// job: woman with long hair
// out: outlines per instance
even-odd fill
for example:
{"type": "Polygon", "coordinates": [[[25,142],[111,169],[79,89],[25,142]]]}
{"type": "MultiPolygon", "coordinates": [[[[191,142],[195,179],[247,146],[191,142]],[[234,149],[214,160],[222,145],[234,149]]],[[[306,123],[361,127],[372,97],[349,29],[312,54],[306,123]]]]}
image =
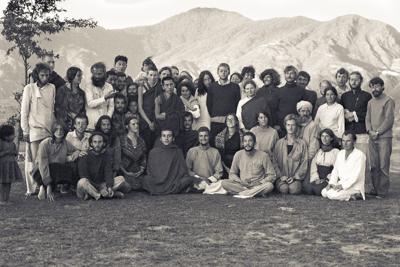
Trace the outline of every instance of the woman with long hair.
{"type": "Polygon", "coordinates": [[[178,85],[177,91],[177,95],[180,96],[181,100],[185,107],[185,111],[189,112],[192,114],[193,118],[193,122],[192,129],[197,130],[198,128],[198,118],[199,120],[201,114],[200,107],[198,100],[194,97],[195,90],[193,84],[189,82],[183,82],[178,85]]]}
{"type": "Polygon", "coordinates": [[[210,71],[206,70],[200,73],[198,81],[198,87],[195,93],[195,97],[197,100],[199,104],[200,108],[200,117],[198,118],[196,126],[198,130],[201,127],[206,127],[210,129],[210,116],[208,112],[206,101],[207,101],[207,91],[211,84],[215,82],[215,80],[213,76],[210,71]]]}

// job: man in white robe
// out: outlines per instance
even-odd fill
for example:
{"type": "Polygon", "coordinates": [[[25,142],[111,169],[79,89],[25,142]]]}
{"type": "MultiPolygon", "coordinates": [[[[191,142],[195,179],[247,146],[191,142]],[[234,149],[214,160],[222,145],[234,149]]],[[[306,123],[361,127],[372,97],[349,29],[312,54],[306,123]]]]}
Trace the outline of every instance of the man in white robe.
{"type": "Polygon", "coordinates": [[[344,149],[339,152],[336,159],[333,170],[330,177],[328,186],[323,189],[321,193],[323,197],[335,200],[347,201],[351,199],[356,199],[359,193],[365,201],[365,176],[366,156],[362,151],[354,147],[356,140],[356,135],[350,132],[346,132],[343,134],[342,145],[344,149]]]}

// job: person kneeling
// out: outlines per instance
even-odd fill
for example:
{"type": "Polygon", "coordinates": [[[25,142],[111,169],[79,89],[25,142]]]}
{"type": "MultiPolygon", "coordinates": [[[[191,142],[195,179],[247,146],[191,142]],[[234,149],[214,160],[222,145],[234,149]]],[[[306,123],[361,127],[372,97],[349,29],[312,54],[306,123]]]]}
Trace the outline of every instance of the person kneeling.
{"type": "Polygon", "coordinates": [[[94,132],[89,139],[89,143],[91,148],[86,155],[79,159],[78,164],[79,179],[76,191],[78,198],[86,200],[91,196],[97,200],[102,197],[107,198],[120,198],[124,197],[124,192],[130,192],[130,185],[125,180],[123,176],[118,176],[113,178],[112,160],[110,154],[106,152],[106,138],[101,132],[94,132]]]}
{"type": "Polygon", "coordinates": [[[147,174],[144,178],[142,183],[143,189],[154,195],[173,194],[185,192],[189,192],[193,187],[198,185],[203,181],[202,185],[203,187],[205,182],[203,180],[189,175],[182,150],[173,143],[174,137],[173,130],[165,128],[167,129],[162,129],[160,138],[161,144],[150,151],[148,159],[147,170],[147,174]]]}
{"type": "Polygon", "coordinates": [[[220,181],[206,188],[205,192],[212,194],[221,194],[225,192],[240,198],[249,198],[257,196],[264,196],[272,191],[274,187],[273,184],[276,178],[276,174],[273,166],[268,154],[265,152],[255,149],[256,138],[254,134],[250,132],[248,132],[243,135],[243,143],[244,149],[235,153],[229,175],[229,179],[220,181]]]}
{"type": "Polygon", "coordinates": [[[338,154],[331,175],[328,186],[323,189],[321,193],[323,197],[335,200],[347,201],[351,199],[356,199],[360,194],[365,201],[365,190],[364,186],[365,180],[365,176],[366,156],[362,151],[354,147],[356,140],[356,135],[350,132],[346,132],[343,134],[342,143],[343,148],[338,154]]]}

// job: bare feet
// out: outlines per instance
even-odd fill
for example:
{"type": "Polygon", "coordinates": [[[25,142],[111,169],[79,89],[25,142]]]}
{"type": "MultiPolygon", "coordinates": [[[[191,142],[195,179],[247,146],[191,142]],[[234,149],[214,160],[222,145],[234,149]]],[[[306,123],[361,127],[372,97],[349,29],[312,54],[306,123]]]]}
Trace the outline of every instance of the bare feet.
{"type": "Polygon", "coordinates": [[[46,198],[46,194],[44,186],[42,185],[39,190],[38,197],[39,200],[44,200],[46,198]]]}
{"type": "Polygon", "coordinates": [[[54,194],[52,188],[51,184],[50,186],[49,184],[47,187],[47,197],[49,202],[54,202],[54,194]]]}

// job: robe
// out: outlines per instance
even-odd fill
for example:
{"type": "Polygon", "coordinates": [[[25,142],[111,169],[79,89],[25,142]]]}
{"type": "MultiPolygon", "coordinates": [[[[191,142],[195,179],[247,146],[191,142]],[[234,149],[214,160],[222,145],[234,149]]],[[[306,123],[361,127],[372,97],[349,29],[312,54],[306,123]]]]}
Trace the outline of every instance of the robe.
{"type": "Polygon", "coordinates": [[[273,122],[272,117],[269,106],[268,105],[266,101],[263,97],[253,97],[244,104],[243,103],[241,114],[243,124],[245,128],[249,130],[257,125],[257,114],[260,112],[265,112],[268,118],[268,124],[269,126],[273,126],[273,122]]]}
{"type": "Polygon", "coordinates": [[[147,169],[147,174],[143,180],[143,189],[154,195],[173,194],[180,193],[191,187],[198,179],[191,176],[189,176],[185,160],[182,152],[176,145],[172,144],[168,145],[161,144],[160,146],[152,149],[149,154],[147,169]]]}
{"type": "Polygon", "coordinates": [[[159,133],[163,128],[168,128],[172,130],[177,135],[183,127],[183,115],[185,111],[185,108],[179,96],[172,94],[167,100],[164,94],[160,94],[160,113],[165,113],[166,115],[165,120],[157,120],[157,125],[159,133]]]}

